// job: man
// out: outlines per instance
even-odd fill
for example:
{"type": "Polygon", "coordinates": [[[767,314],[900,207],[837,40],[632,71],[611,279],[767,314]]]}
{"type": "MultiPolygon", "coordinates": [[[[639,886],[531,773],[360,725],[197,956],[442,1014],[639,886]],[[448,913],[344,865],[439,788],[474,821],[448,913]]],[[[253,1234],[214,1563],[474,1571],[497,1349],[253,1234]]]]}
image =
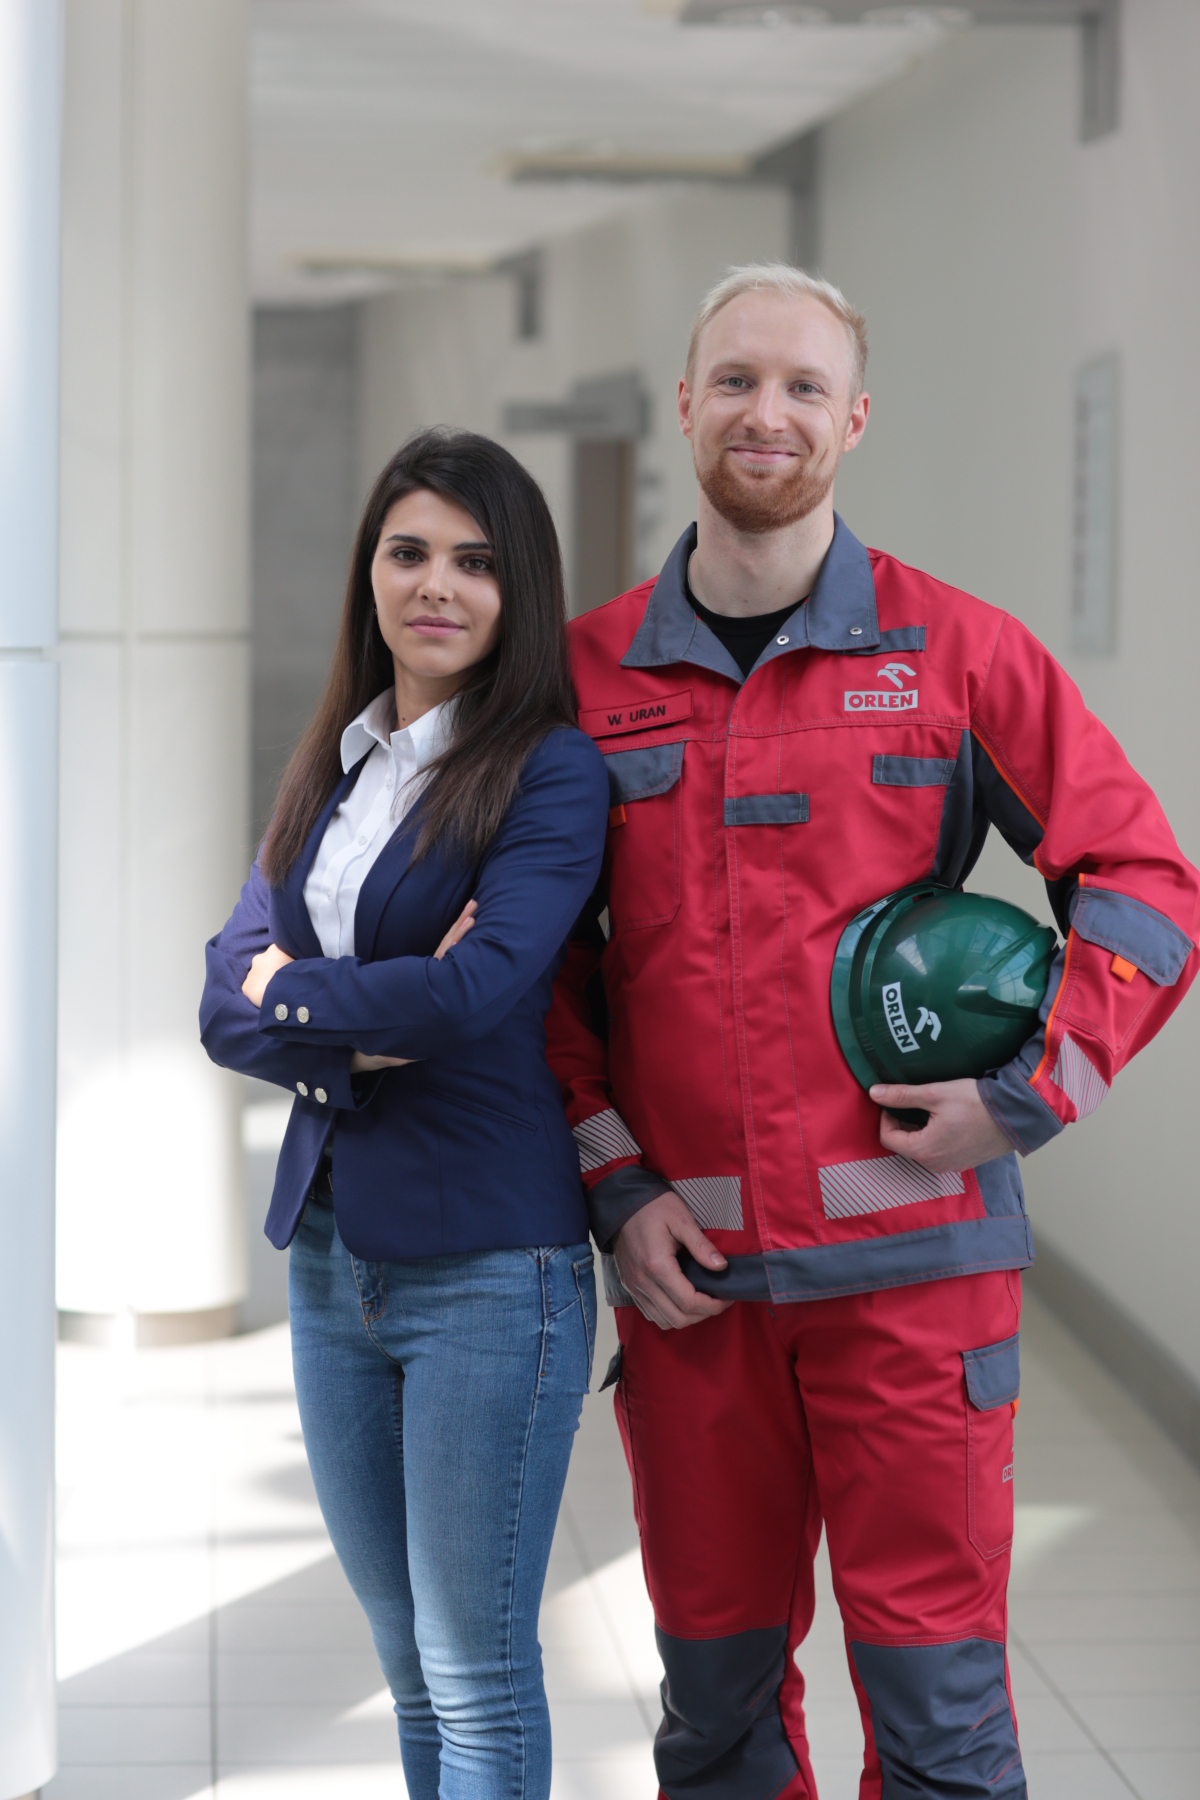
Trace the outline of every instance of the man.
{"type": "Polygon", "coordinates": [[[655,1763],[667,1800],[812,1800],[797,1650],[812,1622],[814,1556],[823,1519],[866,1741],[862,1796],[1025,1795],[1004,1657],[1021,1274],[1033,1258],[1014,1149],[1027,1154],[1101,1102],[1117,1070],[1162,1025],[1195,974],[1200,889],[1153,796],[1055,662],[1012,617],[861,545],[832,511],[834,475],[867,426],[864,324],[836,288],[778,264],[732,271],[701,306],[678,399],[700,486],[698,515],[658,576],[573,624],[580,721],[607,755],[612,803],[600,919],[583,921],[560,976],[548,1024],[622,1341],[616,1395],[666,1676],[655,1763]],[[975,1081],[861,1090],[839,1051],[830,1012],[829,980],[839,934],[869,903],[928,876],[959,887],[976,861],[990,822],[1043,877],[1067,944],[1054,965],[1037,1033],[1010,1065],[975,1081]],[[927,1110],[925,1127],[909,1131],[885,1108],[927,1110]]]}

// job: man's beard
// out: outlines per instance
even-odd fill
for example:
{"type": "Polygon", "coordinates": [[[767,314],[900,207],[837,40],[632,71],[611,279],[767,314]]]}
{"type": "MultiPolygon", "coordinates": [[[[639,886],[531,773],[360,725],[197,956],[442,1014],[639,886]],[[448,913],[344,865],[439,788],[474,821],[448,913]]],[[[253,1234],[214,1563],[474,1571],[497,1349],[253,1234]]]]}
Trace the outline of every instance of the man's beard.
{"type": "Polygon", "coordinates": [[[815,511],[832,489],[837,470],[836,460],[831,468],[815,469],[808,458],[796,458],[788,474],[780,479],[776,469],[758,475],[734,467],[726,451],[721,451],[710,465],[702,469],[694,453],[694,465],[699,485],[715,511],[737,530],[749,534],[762,534],[788,527],[815,511]]]}

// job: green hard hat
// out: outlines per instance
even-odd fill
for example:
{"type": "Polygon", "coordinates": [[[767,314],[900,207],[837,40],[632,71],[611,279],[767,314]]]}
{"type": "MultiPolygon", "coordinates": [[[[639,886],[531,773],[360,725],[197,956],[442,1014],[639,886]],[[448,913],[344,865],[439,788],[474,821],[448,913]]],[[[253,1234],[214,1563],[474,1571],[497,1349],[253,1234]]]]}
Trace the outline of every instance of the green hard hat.
{"type": "Polygon", "coordinates": [[[1000,899],[925,882],[901,889],[863,910],[844,930],[834,958],[830,997],[836,1034],[849,1066],[865,1089],[880,1081],[916,1084],[979,1076],[1008,1062],[1034,1032],[1057,946],[1056,933],[1020,909],[1000,899]]]}

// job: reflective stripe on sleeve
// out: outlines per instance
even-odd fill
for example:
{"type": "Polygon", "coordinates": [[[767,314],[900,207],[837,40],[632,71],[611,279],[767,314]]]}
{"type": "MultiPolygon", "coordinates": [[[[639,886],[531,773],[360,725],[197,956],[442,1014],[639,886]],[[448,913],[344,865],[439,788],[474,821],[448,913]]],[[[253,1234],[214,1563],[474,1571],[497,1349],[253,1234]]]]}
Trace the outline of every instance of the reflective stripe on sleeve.
{"type": "Polygon", "coordinates": [[[640,1148],[615,1110],[609,1107],[573,1127],[580,1160],[581,1172],[587,1174],[615,1160],[640,1156],[640,1148]]]}

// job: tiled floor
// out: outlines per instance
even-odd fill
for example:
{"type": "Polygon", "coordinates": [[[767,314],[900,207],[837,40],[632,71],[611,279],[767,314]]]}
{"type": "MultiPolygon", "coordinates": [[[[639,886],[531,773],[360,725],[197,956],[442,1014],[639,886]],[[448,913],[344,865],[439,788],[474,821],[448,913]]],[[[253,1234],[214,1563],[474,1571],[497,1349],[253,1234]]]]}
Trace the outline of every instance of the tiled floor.
{"type": "MultiPolygon", "coordinates": [[[[393,1720],[363,1622],[330,1553],[308,1478],[291,1389],[286,1326],[274,1326],[216,1346],[136,1352],[61,1347],[60,1645],[62,1767],[43,1800],[403,1800],[393,1720]]],[[[1023,1400],[1018,1426],[1018,1523],[1012,1605],[1014,1683],[1033,1800],[1195,1800],[1200,1793],[1200,1476],[1033,1302],[1025,1315],[1023,1400]]],[[[555,1800],[650,1800],[655,1791],[650,1754],[658,1670],[624,1471],[607,1395],[588,1399],[552,1560],[542,1630],[555,1733],[555,1800]]],[[[821,1800],[854,1800],[860,1736],[826,1572],[817,1623],[804,1655],[821,1800]]]]}

